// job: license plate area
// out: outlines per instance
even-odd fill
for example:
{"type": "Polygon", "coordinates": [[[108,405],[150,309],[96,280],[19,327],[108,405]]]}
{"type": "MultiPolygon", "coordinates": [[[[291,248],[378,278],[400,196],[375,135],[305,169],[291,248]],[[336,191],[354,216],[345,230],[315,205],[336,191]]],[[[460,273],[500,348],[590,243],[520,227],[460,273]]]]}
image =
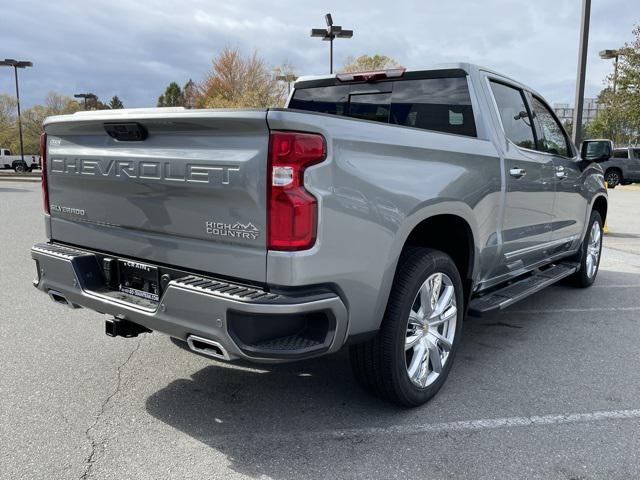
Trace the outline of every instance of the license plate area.
{"type": "Polygon", "coordinates": [[[159,271],[157,267],[138,262],[118,259],[118,290],[124,293],[138,297],[156,303],[160,300],[160,280],[159,271]]]}

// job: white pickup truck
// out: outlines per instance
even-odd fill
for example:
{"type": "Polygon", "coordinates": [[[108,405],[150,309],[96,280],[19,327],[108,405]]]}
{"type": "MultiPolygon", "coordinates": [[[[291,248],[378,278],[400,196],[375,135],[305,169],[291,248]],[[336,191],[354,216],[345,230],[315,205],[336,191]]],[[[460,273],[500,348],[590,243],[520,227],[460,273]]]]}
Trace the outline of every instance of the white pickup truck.
{"type": "Polygon", "coordinates": [[[0,168],[5,169],[12,169],[17,172],[29,172],[40,167],[40,155],[26,154],[24,156],[24,162],[20,155],[12,155],[12,152],[8,149],[0,148],[0,168]]]}

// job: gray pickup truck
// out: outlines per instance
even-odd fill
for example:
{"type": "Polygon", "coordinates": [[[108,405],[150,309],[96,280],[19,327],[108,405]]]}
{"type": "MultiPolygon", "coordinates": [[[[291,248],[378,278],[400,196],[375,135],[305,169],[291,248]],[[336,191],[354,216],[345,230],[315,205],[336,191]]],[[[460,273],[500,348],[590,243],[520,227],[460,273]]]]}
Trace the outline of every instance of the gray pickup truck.
{"type": "Polygon", "coordinates": [[[186,348],[217,359],[282,362],[330,354],[348,346],[355,377],[373,394],[403,405],[421,405],[438,391],[451,369],[465,315],[480,315],[499,310],[563,278],[582,288],[593,284],[598,268],[608,201],[600,162],[612,155],[610,142],[586,142],[579,154],[546,102],[534,90],[490,70],[467,64],[455,64],[419,71],[391,70],[298,79],[286,108],[239,110],[150,109],[84,112],[47,119],[42,139],[43,189],[47,242],[32,246],[32,256],[38,268],[34,285],[56,302],[74,308],[81,306],[108,315],[106,334],[128,337],[155,330],[169,335],[186,348]]]}
{"type": "Polygon", "coordinates": [[[612,158],[600,164],[605,173],[605,179],[610,188],[614,188],[619,185],[625,185],[640,182],[640,147],[615,148],[612,158]]]}

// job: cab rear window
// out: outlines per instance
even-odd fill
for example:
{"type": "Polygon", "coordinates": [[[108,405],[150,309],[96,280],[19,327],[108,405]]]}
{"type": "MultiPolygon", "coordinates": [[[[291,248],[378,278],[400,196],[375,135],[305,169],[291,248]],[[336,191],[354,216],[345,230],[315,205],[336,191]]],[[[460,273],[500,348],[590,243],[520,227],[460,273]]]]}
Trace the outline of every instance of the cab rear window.
{"type": "Polygon", "coordinates": [[[413,80],[401,80],[376,84],[377,92],[366,92],[362,84],[354,85],[342,85],[296,89],[288,108],[352,117],[440,132],[476,137],[476,130],[474,116],[466,77],[453,77],[451,78],[433,78],[413,80]]]}

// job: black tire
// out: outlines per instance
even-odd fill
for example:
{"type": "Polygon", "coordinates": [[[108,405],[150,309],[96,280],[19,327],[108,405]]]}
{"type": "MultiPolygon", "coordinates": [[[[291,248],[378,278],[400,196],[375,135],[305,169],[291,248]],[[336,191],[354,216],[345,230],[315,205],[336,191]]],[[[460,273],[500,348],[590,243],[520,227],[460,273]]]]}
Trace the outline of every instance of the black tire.
{"type": "Polygon", "coordinates": [[[580,266],[579,270],[567,278],[567,283],[579,288],[587,288],[593,284],[597,276],[601,254],[602,247],[603,223],[601,215],[595,209],[591,214],[587,230],[576,259],[580,262],[580,266]],[[597,222],[600,230],[600,239],[596,264],[595,265],[595,272],[591,275],[589,275],[587,264],[588,250],[591,232],[595,222],[597,222]]]}
{"type": "Polygon", "coordinates": [[[350,346],[350,360],[355,377],[366,390],[377,396],[400,405],[410,407],[418,406],[426,402],[437,393],[448,376],[460,338],[464,313],[463,287],[457,268],[449,256],[440,251],[424,248],[410,248],[403,253],[399,261],[396,274],[380,330],[375,337],[366,342],[350,346]],[[421,286],[432,275],[437,272],[446,274],[452,282],[457,308],[454,336],[448,357],[435,381],[422,388],[414,384],[409,377],[405,349],[405,345],[409,315],[421,286]]]}
{"type": "Polygon", "coordinates": [[[27,170],[26,165],[22,163],[18,163],[13,166],[15,173],[25,173],[27,170]]]}
{"type": "Polygon", "coordinates": [[[617,169],[613,168],[606,171],[605,174],[605,181],[607,182],[608,188],[614,188],[622,183],[623,179],[621,171],[617,169]]]}

